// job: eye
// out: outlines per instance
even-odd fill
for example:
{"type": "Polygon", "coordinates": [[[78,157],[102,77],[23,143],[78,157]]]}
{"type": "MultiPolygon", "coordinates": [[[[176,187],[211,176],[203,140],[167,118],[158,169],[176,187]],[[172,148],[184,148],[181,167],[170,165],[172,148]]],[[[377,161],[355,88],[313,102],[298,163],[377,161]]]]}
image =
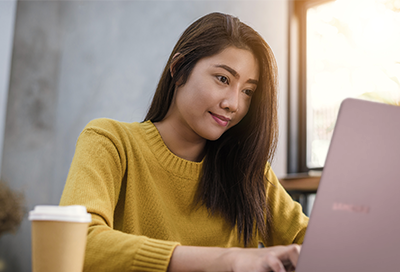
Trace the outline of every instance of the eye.
{"type": "Polygon", "coordinates": [[[254,92],[253,90],[248,89],[244,89],[243,92],[247,95],[251,97],[252,97],[252,96],[254,92]]]}
{"type": "Polygon", "coordinates": [[[218,75],[217,78],[219,81],[225,84],[229,84],[229,82],[228,78],[224,76],[218,75]]]}

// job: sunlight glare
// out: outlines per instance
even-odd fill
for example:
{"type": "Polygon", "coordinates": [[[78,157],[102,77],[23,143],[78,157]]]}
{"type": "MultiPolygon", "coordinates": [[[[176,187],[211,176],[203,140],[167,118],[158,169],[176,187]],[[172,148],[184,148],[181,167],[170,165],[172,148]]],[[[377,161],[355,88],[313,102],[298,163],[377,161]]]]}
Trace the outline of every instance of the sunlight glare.
{"type": "Polygon", "coordinates": [[[309,8],[307,14],[307,127],[307,146],[308,168],[323,166],[330,140],[333,125],[336,119],[337,111],[342,100],[348,97],[362,97],[367,93],[369,97],[379,97],[379,93],[386,98],[381,101],[392,101],[400,104],[400,0],[338,0],[309,8]]]}

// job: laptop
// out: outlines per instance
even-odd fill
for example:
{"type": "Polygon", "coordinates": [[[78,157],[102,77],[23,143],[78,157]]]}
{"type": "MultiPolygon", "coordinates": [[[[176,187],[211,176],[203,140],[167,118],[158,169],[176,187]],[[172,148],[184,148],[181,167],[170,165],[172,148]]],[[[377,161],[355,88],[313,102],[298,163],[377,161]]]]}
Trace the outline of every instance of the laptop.
{"type": "Polygon", "coordinates": [[[360,271],[365,272],[388,271],[400,271],[400,107],[356,99],[347,99],[342,102],[325,165],[311,215],[309,224],[297,266],[296,272],[315,272],[360,271]]]}

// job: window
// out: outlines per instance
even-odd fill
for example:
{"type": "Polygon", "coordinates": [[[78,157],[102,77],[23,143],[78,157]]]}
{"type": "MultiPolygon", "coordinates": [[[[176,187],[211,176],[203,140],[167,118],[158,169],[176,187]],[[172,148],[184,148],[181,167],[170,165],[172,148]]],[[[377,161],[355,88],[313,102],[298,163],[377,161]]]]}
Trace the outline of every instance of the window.
{"type": "Polygon", "coordinates": [[[330,1],[304,0],[291,1],[290,44],[290,85],[289,156],[289,173],[305,172],[315,169],[321,169],[324,165],[339,107],[342,100],[349,97],[362,98],[395,104],[400,102],[400,0],[342,0],[330,1]]]}

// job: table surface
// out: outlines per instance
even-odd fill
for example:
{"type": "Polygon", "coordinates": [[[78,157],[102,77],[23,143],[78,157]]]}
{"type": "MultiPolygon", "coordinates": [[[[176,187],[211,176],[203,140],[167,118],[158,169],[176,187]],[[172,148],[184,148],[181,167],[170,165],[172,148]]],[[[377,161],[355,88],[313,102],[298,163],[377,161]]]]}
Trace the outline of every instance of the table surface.
{"type": "Polygon", "coordinates": [[[279,180],[282,185],[295,201],[298,201],[301,205],[305,214],[309,216],[310,211],[309,208],[310,204],[308,200],[308,196],[316,193],[318,188],[321,176],[320,172],[314,173],[316,172],[309,172],[311,173],[290,174],[282,178],[279,178],[279,180]]]}
{"type": "Polygon", "coordinates": [[[320,180],[320,173],[302,173],[298,174],[290,174],[282,178],[278,178],[283,187],[288,191],[309,192],[316,192],[318,188],[320,180]]]}

